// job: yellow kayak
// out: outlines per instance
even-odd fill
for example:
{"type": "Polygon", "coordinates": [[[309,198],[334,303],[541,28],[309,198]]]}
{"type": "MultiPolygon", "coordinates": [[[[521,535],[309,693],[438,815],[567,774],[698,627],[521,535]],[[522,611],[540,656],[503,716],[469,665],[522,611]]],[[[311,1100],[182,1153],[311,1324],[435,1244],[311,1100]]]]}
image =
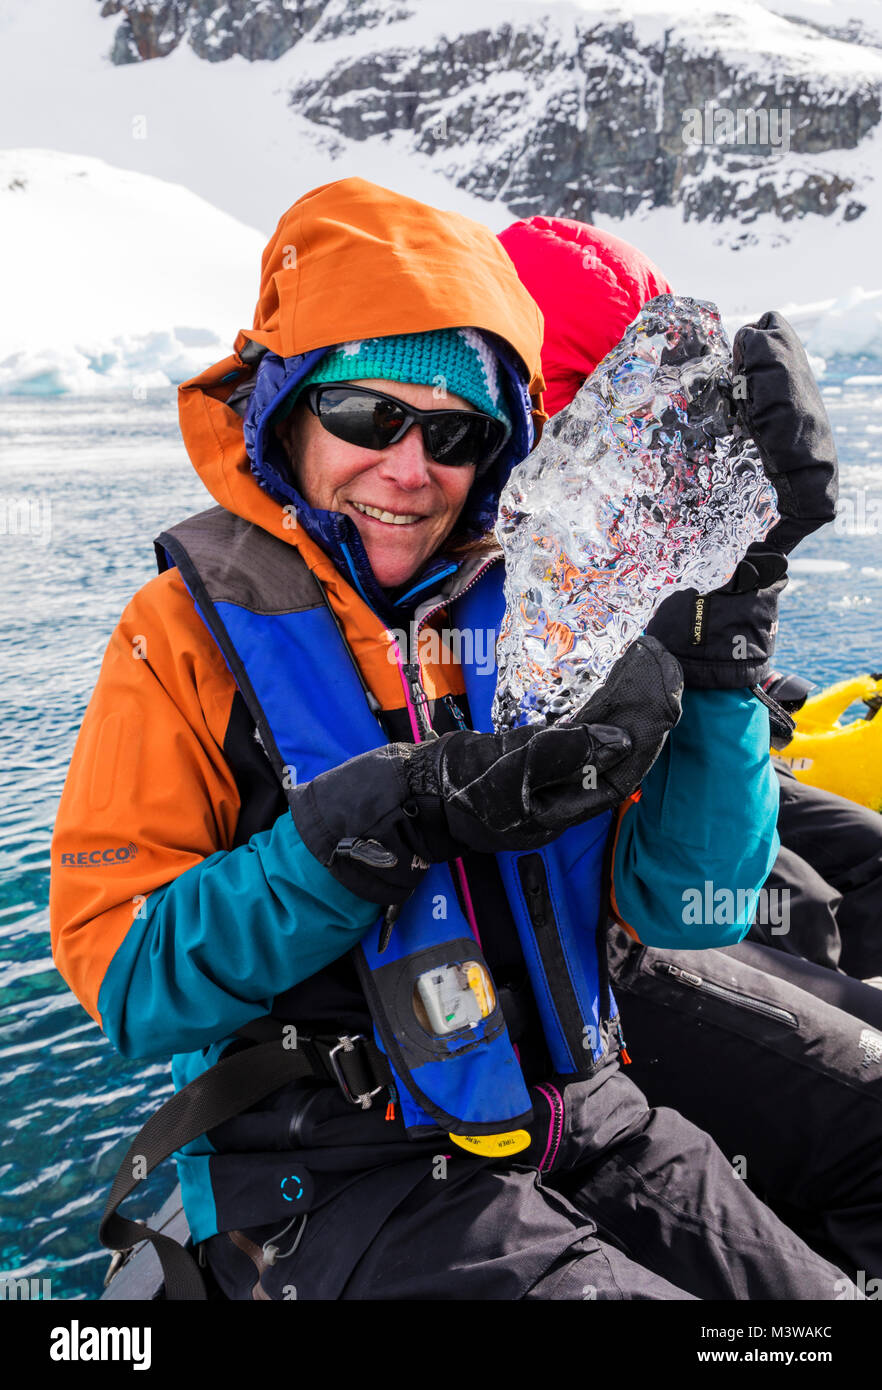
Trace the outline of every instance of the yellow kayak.
{"type": "Polygon", "coordinates": [[[792,740],[784,749],[774,751],[773,755],[788,765],[798,780],[841,795],[877,811],[882,811],[882,716],[876,714],[882,704],[882,679],[871,674],[838,682],[806,700],[802,708],[795,713],[796,731],[792,740]],[[866,703],[867,714],[846,724],[840,722],[841,715],[857,700],[866,703]]]}

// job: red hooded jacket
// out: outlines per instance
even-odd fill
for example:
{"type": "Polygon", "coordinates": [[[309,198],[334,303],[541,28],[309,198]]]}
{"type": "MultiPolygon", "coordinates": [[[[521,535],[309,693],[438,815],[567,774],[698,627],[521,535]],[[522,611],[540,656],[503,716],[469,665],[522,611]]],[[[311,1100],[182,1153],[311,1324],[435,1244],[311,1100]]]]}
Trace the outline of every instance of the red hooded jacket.
{"type": "Polygon", "coordinates": [[[605,355],[619,342],[625,330],[648,300],[673,290],[657,267],[641,251],[615,235],[574,219],[538,217],[512,224],[499,238],[514,263],[520,279],[542,311],[546,323],[541,365],[546,384],[544,407],[549,416],[566,406],[605,355]]]}

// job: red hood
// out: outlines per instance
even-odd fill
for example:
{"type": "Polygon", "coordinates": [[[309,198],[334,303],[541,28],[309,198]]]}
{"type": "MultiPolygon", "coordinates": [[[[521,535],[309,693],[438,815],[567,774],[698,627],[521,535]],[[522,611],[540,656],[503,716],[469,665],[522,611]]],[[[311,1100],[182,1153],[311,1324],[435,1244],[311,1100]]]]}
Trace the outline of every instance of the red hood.
{"type": "Polygon", "coordinates": [[[646,301],[672,290],[662,273],[644,254],[624,240],[588,224],[569,219],[537,217],[515,223],[499,235],[523,283],[546,319],[541,369],[547,383],[543,405],[550,416],[568,404],[588,375],[619,340],[646,301]]]}

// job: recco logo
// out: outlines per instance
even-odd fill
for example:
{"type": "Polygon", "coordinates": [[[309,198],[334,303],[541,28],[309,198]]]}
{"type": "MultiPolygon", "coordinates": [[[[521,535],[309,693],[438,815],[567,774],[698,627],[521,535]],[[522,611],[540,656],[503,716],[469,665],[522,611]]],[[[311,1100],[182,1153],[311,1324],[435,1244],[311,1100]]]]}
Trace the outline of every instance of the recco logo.
{"type": "Polygon", "coordinates": [[[65,867],[88,867],[117,865],[131,861],[138,853],[137,847],[132,841],[125,845],[102,850],[82,851],[75,853],[62,853],[61,858],[61,865],[65,867]]]}

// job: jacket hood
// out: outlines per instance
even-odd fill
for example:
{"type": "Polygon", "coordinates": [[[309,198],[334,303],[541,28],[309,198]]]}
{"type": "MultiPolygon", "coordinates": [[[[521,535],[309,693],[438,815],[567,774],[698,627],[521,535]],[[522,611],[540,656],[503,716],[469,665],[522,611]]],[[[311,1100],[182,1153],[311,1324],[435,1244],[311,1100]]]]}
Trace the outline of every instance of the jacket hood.
{"type": "Polygon", "coordinates": [[[672,292],[672,288],[653,262],[634,246],[608,232],[574,219],[535,217],[512,224],[499,237],[515,266],[518,274],[545,317],[545,337],[542,352],[542,369],[546,384],[544,407],[550,416],[566,406],[605,355],[619,342],[624,332],[646,302],[660,294],[672,292]]]}
{"type": "Polygon", "coordinates": [[[542,316],[497,237],[479,223],[454,212],[444,212],[356,177],[327,184],[303,196],[284,213],[262,257],[260,290],[252,328],[239,330],[232,355],[179,386],[179,420],[186,449],[205,486],[219,504],[299,548],[310,566],[325,580],[337,567],[372,606],[382,610],[385,597],[374,580],[355,524],[341,513],[311,511],[286,478],[269,420],[283,399],[333,344],[354,339],[470,325],[491,338],[502,363],[514,428],[507,448],[491,471],[477,479],[463,515],[475,535],[492,525],[500,489],[512,466],[527,454],[545,417],[541,407],[542,316]]]}

